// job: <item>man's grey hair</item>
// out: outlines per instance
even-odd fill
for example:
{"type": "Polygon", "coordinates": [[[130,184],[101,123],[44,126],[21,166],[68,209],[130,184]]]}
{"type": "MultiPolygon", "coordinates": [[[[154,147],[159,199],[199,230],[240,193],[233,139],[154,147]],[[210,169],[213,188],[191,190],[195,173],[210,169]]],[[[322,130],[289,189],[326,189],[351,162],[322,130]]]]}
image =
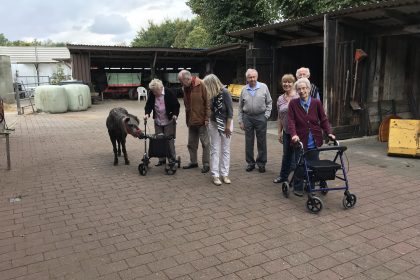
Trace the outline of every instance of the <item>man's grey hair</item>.
{"type": "Polygon", "coordinates": [[[295,90],[297,90],[297,86],[302,83],[303,83],[307,86],[310,91],[311,87],[311,84],[309,80],[310,79],[305,78],[301,78],[299,79],[298,79],[294,85],[295,90]]]}
{"type": "Polygon", "coordinates": [[[153,79],[149,84],[149,89],[152,91],[163,88],[163,84],[161,80],[157,79],[153,79]]]}
{"type": "Polygon", "coordinates": [[[180,71],[178,75],[179,80],[181,78],[185,78],[189,79],[193,77],[192,76],[190,72],[190,71],[184,69],[180,71]]]}
{"type": "Polygon", "coordinates": [[[256,73],[257,77],[258,77],[258,71],[255,69],[249,68],[246,72],[245,76],[247,77],[252,73],[256,73]]]}
{"type": "Polygon", "coordinates": [[[297,77],[299,72],[304,71],[308,73],[308,78],[310,75],[310,69],[306,67],[302,67],[298,69],[297,69],[296,73],[296,77],[297,77]]]}

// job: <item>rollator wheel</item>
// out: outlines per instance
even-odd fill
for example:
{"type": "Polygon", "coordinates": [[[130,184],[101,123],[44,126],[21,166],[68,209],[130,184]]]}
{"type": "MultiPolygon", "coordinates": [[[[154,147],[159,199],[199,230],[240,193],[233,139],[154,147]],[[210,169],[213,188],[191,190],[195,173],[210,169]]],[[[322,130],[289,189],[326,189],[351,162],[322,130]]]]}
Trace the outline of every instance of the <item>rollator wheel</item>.
{"type": "Polygon", "coordinates": [[[307,209],[312,213],[316,214],[320,212],[321,211],[323,207],[323,203],[321,199],[315,196],[311,197],[308,197],[306,204],[307,209]]]}
{"type": "Polygon", "coordinates": [[[287,182],[283,182],[282,185],[282,192],[284,196],[284,197],[288,198],[289,197],[290,189],[289,184],[287,182]]]}
{"type": "Polygon", "coordinates": [[[139,172],[142,176],[146,176],[147,172],[147,167],[142,163],[140,163],[138,167],[138,170],[139,172]]]}
{"type": "Polygon", "coordinates": [[[342,202],[345,209],[353,208],[356,203],[357,199],[355,195],[353,194],[347,193],[343,198],[342,202]]]}
{"type": "Polygon", "coordinates": [[[181,157],[179,156],[178,155],[177,160],[178,168],[182,167],[181,166],[181,157]]]}
{"type": "MultiPolygon", "coordinates": [[[[326,181],[320,181],[319,185],[321,189],[328,188],[328,185],[326,181]]],[[[321,190],[321,194],[323,195],[327,195],[328,194],[328,190],[321,190]]]]}
{"type": "Polygon", "coordinates": [[[165,173],[168,175],[174,175],[176,172],[176,168],[166,167],[165,168],[165,173]]]}

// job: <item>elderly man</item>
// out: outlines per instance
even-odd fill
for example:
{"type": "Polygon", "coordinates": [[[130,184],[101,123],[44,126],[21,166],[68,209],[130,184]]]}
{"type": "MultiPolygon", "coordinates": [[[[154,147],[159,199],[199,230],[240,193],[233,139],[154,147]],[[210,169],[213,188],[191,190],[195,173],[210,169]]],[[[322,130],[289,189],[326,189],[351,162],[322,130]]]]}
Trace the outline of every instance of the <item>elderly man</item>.
{"type": "Polygon", "coordinates": [[[255,169],[255,164],[257,164],[260,173],[264,173],[267,160],[267,146],[266,142],[267,126],[267,121],[270,116],[272,108],[272,101],[270,93],[266,84],[257,81],[258,79],[258,72],[254,69],[248,69],[246,72],[247,85],[242,90],[240,95],[238,121],[241,129],[245,131],[245,142],[246,160],[247,164],[246,171],[249,172],[255,169]],[[256,136],[257,142],[257,149],[258,153],[255,161],[254,157],[254,140],[256,136]]]}
{"type": "Polygon", "coordinates": [[[207,128],[210,117],[210,109],[209,102],[206,90],[202,80],[197,77],[193,77],[189,71],[185,70],[181,70],[178,75],[178,78],[181,84],[184,95],[184,102],[186,114],[186,122],[188,129],[188,148],[190,156],[190,163],[182,168],[185,169],[198,168],[197,154],[198,146],[200,140],[203,148],[202,161],[203,166],[201,172],[206,174],[210,169],[210,142],[207,128]]]}
{"type": "MultiPolygon", "coordinates": [[[[310,77],[310,72],[309,68],[304,67],[300,67],[296,72],[296,79],[305,78],[309,79],[310,77]]],[[[310,96],[313,98],[319,99],[322,103],[322,95],[319,89],[315,84],[311,83],[311,87],[310,96]]]]}

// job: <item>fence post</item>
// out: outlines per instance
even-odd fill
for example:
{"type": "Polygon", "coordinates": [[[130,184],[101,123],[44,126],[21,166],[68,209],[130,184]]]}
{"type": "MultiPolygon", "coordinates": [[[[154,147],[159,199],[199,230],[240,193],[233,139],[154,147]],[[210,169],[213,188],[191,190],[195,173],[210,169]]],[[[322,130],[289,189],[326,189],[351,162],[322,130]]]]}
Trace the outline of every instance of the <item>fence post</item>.
{"type": "Polygon", "coordinates": [[[18,115],[21,115],[21,110],[20,99],[20,95],[18,87],[18,85],[17,80],[14,84],[15,97],[17,106],[17,109],[18,115]]]}

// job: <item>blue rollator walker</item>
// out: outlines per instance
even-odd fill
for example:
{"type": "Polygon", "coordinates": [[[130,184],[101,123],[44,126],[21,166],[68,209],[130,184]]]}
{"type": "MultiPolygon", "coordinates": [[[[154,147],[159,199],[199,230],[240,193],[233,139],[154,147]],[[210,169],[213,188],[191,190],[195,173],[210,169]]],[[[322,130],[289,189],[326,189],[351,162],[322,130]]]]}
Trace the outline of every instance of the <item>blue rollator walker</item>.
{"type": "Polygon", "coordinates": [[[350,193],[347,175],[343,159],[343,154],[348,148],[344,146],[340,146],[338,141],[334,140],[334,145],[332,146],[318,148],[314,150],[305,151],[302,142],[298,142],[298,149],[300,153],[299,159],[292,177],[290,183],[286,182],[282,183],[282,192],[285,197],[289,197],[290,187],[295,185],[296,181],[300,181],[308,194],[308,198],[306,204],[306,208],[312,213],[319,213],[323,207],[323,201],[315,195],[317,191],[324,195],[333,190],[344,190],[344,197],[342,201],[343,207],[346,209],[354,207],[357,199],[355,195],[350,193]],[[336,151],[336,153],[333,160],[308,160],[307,157],[308,153],[315,152],[321,153],[327,151],[336,151]],[[344,186],[340,187],[328,188],[327,181],[338,179],[344,182],[344,186]],[[338,170],[341,170],[340,174],[336,174],[338,170]],[[319,189],[315,187],[319,185],[319,189]]]}
{"type": "MultiPolygon", "coordinates": [[[[138,169],[139,173],[143,176],[146,176],[149,166],[150,162],[150,158],[154,157],[163,158],[169,157],[170,155],[169,141],[174,139],[174,135],[170,136],[166,136],[163,134],[147,134],[147,120],[144,120],[144,127],[145,125],[144,134],[139,139],[145,139],[145,151],[142,158],[142,163],[139,164],[138,169]],[[149,149],[147,149],[147,139],[149,139],[149,149]]],[[[168,175],[174,175],[181,164],[181,159],[179,155],[176,159],[169,162],[170,163],[165,163],[165,173],[168,175]]]]}

